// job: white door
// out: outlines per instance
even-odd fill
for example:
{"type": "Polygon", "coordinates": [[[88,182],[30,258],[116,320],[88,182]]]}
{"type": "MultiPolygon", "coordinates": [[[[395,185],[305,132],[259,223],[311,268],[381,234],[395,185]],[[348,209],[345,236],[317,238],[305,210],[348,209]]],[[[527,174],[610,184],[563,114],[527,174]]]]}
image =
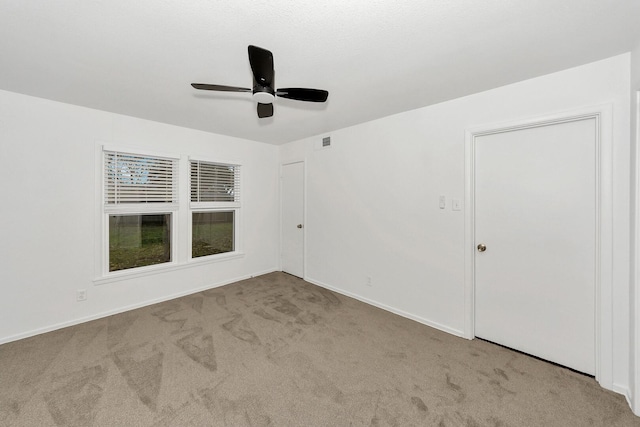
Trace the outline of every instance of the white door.
{"type": "Polygon", "coordinates": [[[590,118],[475,137],[475,245],[485,245],[486,251],[475,250],[475,335],[589,374],[595,373],[596,198],[596,120],[590,118]]]}
{"type": "Polygon", "coordinates": [[[281,195],[281,221],[282,245],[281,262],[283,271],[302,278],[304,274],[304,225],[303,221],[304,217],[304,163],[300,162],[282,166],[281,195]]]}

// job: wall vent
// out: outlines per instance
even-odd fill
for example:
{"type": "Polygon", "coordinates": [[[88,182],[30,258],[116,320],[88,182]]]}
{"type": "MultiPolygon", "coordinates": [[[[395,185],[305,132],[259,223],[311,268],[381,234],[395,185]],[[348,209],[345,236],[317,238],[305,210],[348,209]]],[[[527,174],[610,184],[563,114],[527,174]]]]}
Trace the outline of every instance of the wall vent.
{"type": "Polygon", "coordinates": [[[329,136],[322,138],[322,147],[329,147],[331,144],[331,137],[329,136]]]}

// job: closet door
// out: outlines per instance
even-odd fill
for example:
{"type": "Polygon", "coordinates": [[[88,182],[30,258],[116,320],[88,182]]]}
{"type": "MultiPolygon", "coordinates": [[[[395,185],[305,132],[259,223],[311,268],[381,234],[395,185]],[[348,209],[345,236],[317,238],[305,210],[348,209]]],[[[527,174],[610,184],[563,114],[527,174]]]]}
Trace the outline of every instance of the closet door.
{"type": "Polygon", "coordinates": [[[596,208],[596,120],[589,118],[496,133],[477,137],[475,149],[475,293],[475,335],[479,337],[546,359],[588,374],[595,374],[596,208]]]}

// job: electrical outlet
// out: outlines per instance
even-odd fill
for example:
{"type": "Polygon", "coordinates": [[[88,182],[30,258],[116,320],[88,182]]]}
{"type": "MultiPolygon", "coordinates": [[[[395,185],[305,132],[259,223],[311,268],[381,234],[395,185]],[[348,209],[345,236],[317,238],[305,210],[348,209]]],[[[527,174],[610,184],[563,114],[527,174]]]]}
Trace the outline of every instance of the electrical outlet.
{"type": "Polygon", "coordinates": [[[439,208],[441,209],[445,209],[446,205],[446,197],[444,196],[439,196],[439,208]]]}
{"type": "Polygon", "coordinates": [[[86,301],[87,299],[87,293],[86,289],[78,289],[77,292],[76,297],[77,301],[86,301]]]}
{"type": "Polygon", "coordinates": [[[372,281],[370,276],[366,276],[365,279],[365,285],[369,287],[373,286],[372,285],[372,281]]]}

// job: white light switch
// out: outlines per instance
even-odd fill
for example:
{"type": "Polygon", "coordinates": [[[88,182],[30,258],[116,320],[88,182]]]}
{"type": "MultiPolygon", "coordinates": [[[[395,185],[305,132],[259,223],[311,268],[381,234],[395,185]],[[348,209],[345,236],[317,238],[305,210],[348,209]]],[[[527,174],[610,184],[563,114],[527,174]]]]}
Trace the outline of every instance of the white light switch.
{"type": "Polygon", "coordinates": [[[446,197],[444,196],[439,196],[439,208],[441,209],[445,209],[446,205],[446,197]]]}
{"type": "Polygon", "coordinates": [[[460,211],[461,209],[461,203],[459,199],[452,199],[452,210],[455,211],[460,211]]]}

